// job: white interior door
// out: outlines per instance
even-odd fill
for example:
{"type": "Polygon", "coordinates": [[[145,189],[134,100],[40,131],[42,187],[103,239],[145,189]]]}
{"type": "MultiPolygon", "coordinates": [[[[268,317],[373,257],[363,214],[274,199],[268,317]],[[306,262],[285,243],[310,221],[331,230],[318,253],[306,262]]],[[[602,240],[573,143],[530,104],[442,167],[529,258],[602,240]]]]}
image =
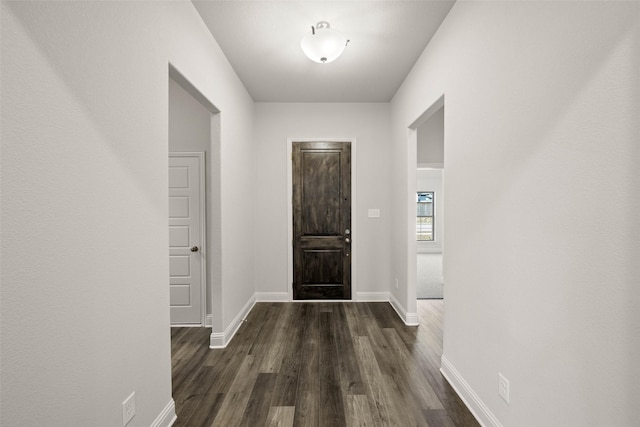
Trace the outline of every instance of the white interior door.
{"type": "Polygon", "coordinates": [[[204,281],[205,277],[204,206],[204,153],[169,153],[169,225],[170,319],[172,325],[204,325],[204,281]]]}

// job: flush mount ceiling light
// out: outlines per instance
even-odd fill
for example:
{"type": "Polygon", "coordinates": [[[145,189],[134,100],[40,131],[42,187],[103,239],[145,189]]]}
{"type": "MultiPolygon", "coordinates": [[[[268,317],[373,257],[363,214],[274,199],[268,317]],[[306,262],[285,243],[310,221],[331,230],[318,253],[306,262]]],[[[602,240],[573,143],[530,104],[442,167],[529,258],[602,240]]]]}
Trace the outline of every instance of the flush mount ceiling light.
{"type": "Polygon", "coordinates": [[[328,63],[333,61],[341,55],[349,41],[343,35],[336,31],[331,29],[329,23],[325,21],[319,21],[315,27],[312,26],[312,31],[303,38],[301,42],[301,48],[308,58],[317,63],[328,63]]]}

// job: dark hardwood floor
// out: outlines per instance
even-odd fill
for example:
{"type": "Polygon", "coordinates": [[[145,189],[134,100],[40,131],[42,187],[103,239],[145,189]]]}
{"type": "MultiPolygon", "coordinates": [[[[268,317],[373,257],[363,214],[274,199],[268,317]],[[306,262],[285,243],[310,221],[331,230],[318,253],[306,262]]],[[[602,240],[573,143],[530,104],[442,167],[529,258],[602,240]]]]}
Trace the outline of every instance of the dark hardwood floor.
{"type": "Polygon", "coordinates": [[[478,426],[477,422],[439,372],[442,349],[442,320],[443,302],[439,300],[420,300],[418,304],[420,327],[405,327],[389,303],[257,303],[226,349],[212,350],[208,348],[210,328],[172,328],[173,397],[176,403],[177,421],[176,426],[478,426]]]}

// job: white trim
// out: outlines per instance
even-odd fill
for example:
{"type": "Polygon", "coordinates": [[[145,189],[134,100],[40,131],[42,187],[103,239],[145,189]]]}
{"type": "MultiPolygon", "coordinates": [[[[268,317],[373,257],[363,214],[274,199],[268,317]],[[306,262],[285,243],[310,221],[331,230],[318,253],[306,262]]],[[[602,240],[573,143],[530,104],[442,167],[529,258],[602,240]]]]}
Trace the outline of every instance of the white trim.
{"type": "Polygon", "coordinates": [[[417,313],[406,313],[405,316],[405,324],[408,326],[419,326],[419,322],[418,315],[417,313]]]}
{"type": "Polygon", "coordinates": [[[180,86],[188,93],[197,101],[205,107],[210,113],[215,114],[220,113],[220,111],[203,93],[192,84],[190,80],[185,77],[175,66],[175,65],[169,62],[169,77],[180,86]]]}
{"type": "Polygon", "coordinates": [[[175,403],[172,398],[169,402],[161,412],[152,423],[149,427],[169,427],[173,425],[177,418],[175,411],[175,403]]]}
{"type": "Polygon", "coordinates": [[[255,298],[257,302],[286,302],[290,301],[289,292],[255,292],[255,298]]]}
{"type": "MultiPolygon", "coordinates": [[[[170,151],[168,157],[196,157],[199,161],[199,182],[200,230],[200,251],[202,254],[200,287],[201,289],[201,309],[200,324],[183,325],[186,326],[199,326],[201,327],[206,325],[206,296],[207,280],[206,269],[207,259],[206,226],[206,186],[205,177],[206,173],[205,152],[176,152],[170,151]]],[[[172,324],[172,326],[184,326],[179,324],[172,324]]]]}
{"type": "MultiPolygon", "coordinates": [[[[407,187],[406,199],[408,204],[407,213],[407,226],[406,230],[407,236],[407,250],[406,291],[407,299],[406,306],[410,307],[412,303],[416,307],[417,295],[417,251],[416,228],[416,203],[417,183],[416,168],[409,166],[407,172],[407,187]]],[[[417,159],[417,129],[408,128],[407,141],[408,146],[407,153],[407,160],[409,165],[416,165],[417,159]]]]}
{"type": "MultiPolygon", "coordinates": [[[[289,296],[289,300],[293,300],[293,230],[292,183],[293,185],[292,168],[292,145],[294,141],[299,142],[351,142],[351,226],[352,236],[358,237],[357,220],[357,213],[356,209],[357,205],[357,185],[356,137],[337,138],[333,137],[331,138],[287,138],[287,205],[288,237],[287,241],[288,253],[287,291],[289,296]]],[[[352,244],[351,249],[351,301],[355,301],[355,297],[357,294],[356,266],[357,256],[356,244],[352,244]]]]}
{"type": "Polygon", "coordinates": [[[223,333],[212,332],[210,336],[210,343],[209,348],[216,349],[226,348],[226,347],[232,339],[239,328],[257,301],[255,293],[247,302],[228,326],[223,333]]]}
{"type": "Polygon", "coordinates": [[[483,426],[503,427],[501,423],[484,403],[462,376],[448,360],[444,355],[441,358],[441,367],[440,371],[479,423],[483,426]]]}
{"type": "Polygon", "coordinates": [[[389,302],[389,292],[359,292],[355,300],[358,302],[389,302]]]}
{"type": "Polygon", "coordinates": [[[444,167],[444,163],[417,163],[417,169],[422,170],[442,170],[444,167]]]}
{"type": "Polygon", "coordinates": [[[198,323],[197,324],[191,323],[173,323],[169,326],[172,328],[191,328],[189,327],[198,328],[203,327],[203,325],[198,323]]]}
{"type": "Polygon", "coordinates": [[[445,96],[443,93],[439,98],[432,103],[420,116],[409,125],[409,128],[416,129],[425,123],[438,111],[445,106],[445,96]]]}
{"type": "Polygon", "coordinates": [[[418,316],[417,313],[408,313],[402,305],[392,293],[389,293],[389,302],[396,312],[402,321],[408,326],[419,326],[418,316]]]}
{"type": "Polygon", "coordinates": [[[213,323],[212,314],[206,314],[205,319],[205,327],[209,327],[209,328],[213,326],[213,323]]]}
{"type": "MultiPolygon", "coordinates": [[[[419,243],[417,249],[417,254],[443,254],[443,252],[442,248],[436,248],[438,247],[433,248],[429,247],[422,247],[419,243]]],[[[431,241],[434,242],[436,241],[431,241]]]]}

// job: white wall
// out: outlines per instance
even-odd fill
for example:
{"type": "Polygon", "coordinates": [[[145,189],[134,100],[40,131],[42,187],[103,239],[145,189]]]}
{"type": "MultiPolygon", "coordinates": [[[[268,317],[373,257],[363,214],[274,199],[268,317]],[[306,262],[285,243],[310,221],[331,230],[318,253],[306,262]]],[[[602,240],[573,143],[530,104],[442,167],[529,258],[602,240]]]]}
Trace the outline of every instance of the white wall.
{"type": "Polygon", "coordinates": [[[169,61],[222,111],[222,211],[224,268],[218,322],[223,328],[254,293],[252,272],[244,266],[254,262],[244,243],[251,238],[249,204],[243,196],[253,183],[245,174],[247,164],[251,165],[252,102],[190,2],[2,2],[1,42],[2,46],[2,176],[1,425],[121,425],[121,402],[135,389],[137,413],[130,426],[149,426],[171,402],[167,235],[168,69],[169,61]]]}
{"type": "Polygon", "coordinates": [[[356,227],[353,236],[357,293],[387,293],[389,285],[389,228],[390,224],[389,187],[389,166],[387,160],[389,149],[389,104],[308,104],[286,103],[255,103],[254,148],[254,181],[250,196],[257,207],[254,220],[259,225],[255,230],[255,237],[252,241],[256,249],[255,270],[254,274],[257,292],[284,294],[291,285],[287,281],[288,222],[287,175],[287,138],[356,137],[356,227]],[[381,218],[367,218],[368,208],[380,208],[381,218]]]}
{"type": "MultiPolygon", "coordinates": [[[[392,136],[394,146],[392,164],[392,205],[400,206],[409,187],[407,170],[412,167],[406,128],[443,94],[447,116],[445,125],[446,191],[445,210],[447,301],[444,326],[444,367],[461,391],[486,424],[512,426],[635,425],[639,417],[640,300],[640,222],[640,153],[638,119],[640,112],[640,2],[457,2],[392,101],[392,136]],[[511,382],[511,405],[501,401],[497,392],[498,371],[511,382]]],[[[392,273],[406,278],[408,244],[401,236],[407,229],[408,204],[394,213],[392,273]]],[[[406,287],[394,293],[410,306],[406,287]]]]}
{"type": "Polygon", "coordinates": [[[439,108],[425,123],[418,127],[417,132],[417,160],[418,166],[429,167],[438,167],[442,168],[444,165],[444,108],[439,108]]]}
{"type": "Polygon", "coordinates": [[[434,241],[417,241],[417,249],[418,253],[442,253],[444,236],[444,210],[443,171],[440,169],[418,169],[416,174],[417,180],[416,191],[430,191],[434,192],[435,208],[434,213],[435,233],[435,237],[434,241]]]}

